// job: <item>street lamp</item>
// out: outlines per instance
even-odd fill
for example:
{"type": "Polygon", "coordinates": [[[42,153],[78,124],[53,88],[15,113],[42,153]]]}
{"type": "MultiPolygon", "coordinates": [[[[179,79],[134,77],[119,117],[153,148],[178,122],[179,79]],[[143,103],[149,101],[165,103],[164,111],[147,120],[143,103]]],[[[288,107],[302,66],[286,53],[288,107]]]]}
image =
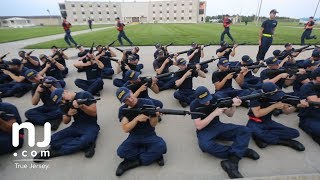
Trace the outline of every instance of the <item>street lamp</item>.
{"type": "Polygon", "coordinates": [[[51,25],[51,14],[49,9],[47,9],[47,11],[49,14],[49,25],[51,25]]]}

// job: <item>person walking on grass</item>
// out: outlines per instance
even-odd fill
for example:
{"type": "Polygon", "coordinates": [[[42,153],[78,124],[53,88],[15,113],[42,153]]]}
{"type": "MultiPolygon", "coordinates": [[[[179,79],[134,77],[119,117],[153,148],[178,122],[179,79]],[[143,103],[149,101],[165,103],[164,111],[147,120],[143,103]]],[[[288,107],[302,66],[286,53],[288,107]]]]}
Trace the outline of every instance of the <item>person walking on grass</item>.
{"type": "Polygon", "coordinates": [[[117,17],[116,20],[116,27],[119,32],[118,36],[118,40],[121,46],[123,46],[123,43],[121,38],[123,38],[131,45],[129,46],[133,46],[133,44],[130,40],[126,35],[124,31],[124,25],[125,27],[124,23],[121,22],[119,17],[117,17]]]}
{"type": "Polygon", "coordinates": [[[70,23],[65,19],[68,17],[63,17],[63,20],[62,25],[65,31],[65,34],[64,39],[70,48],[71,46],[70,40],[74,45],[76,47],[78,45],[74,40],[71,35],[71,31],[70,28],[72,27],[71,23],[70,23]]]}

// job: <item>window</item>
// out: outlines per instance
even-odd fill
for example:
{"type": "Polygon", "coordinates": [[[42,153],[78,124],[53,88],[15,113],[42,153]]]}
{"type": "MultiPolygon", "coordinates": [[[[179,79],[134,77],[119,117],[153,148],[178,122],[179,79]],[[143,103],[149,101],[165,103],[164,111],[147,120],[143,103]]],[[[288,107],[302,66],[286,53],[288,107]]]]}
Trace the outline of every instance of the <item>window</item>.
{"type": "Polygon", "coordinates": [[[174,21],[175,20],[178,18],[174,17],[174,21]]]}
{"type": "Polygon", "coordinates": [[[71,4],[71,7],[75,7],[75,4],[71,4]]]}
{"type": "Polygon", "coordinates": [[[184,10],[182,10],[181,13],[184,13],[184,10]]]}
{"type": "Polygon", "coordinates": [[[77,22],[77,19],[74,19],[75,22],[77,22]]]}
{"type": "Polygon", "coordinates": [[[189,20],[193,19],[191,18],[193,17],[189,17],[189,20]]]}
{"type": "Polygon", "coordinates": [[[167,3],[167,7],[168,6],[171,4],[167,3]]]}
{"type": "Polygon", "coordinates": [[[169,11],[166,12],[169,13],[169,11]]]}
{"type": "Polygon", "coordinates": [[[161,11],[158,13],[162,13],[162,11],[161,11]]]}
{"type": "Polygon", "coordinates": [[[99,18],[99,21],[102,21],[102,18],[99,18]]]}
{"type": "Polygon", "coordinates": [[[83,21],[86,22],[86,18],[83,18],[83,21]]]}
{"type": "Polygon", "coordinates": [[[167,20],[169,20],[169,17],[167,17],[167,20]]]}
{"type": "Polygon", "coordinates": [[[162,7],[162,4],[159,4],[160,7],[162,7]]]}
{"type": "Polygon", "coordinates": [[[98,4],[97,7],[100,7],[100,4],[98,4]]]}
{"type": "Polygon", "coordinates": [[[93,14],[92,10],[90,13],[91,14],[93,14]]]}
{"type": "Polygon", "coordinates": [[[110,21],[110,18],[107,18],[107,21],[110,21]]]}
{"type": "Polygon", "coordinates": [[[108,10],[106,13],[107,14],[109,14],[108,10]]]}
{"type": "Polygon", "coordinates": [[[177,6],[176,2],[174,5],[175,6],[177,6]]]}
{"type": "Polygon", "coordinates": [[[184,17],[181,17],[181,20],[184,20],[184,17]]]}
{"type": "Polygon", "coordinates": [[[80,6],[83,7],[84,7],[82,3],[80,6]]]}
{"type": "Polygon", "coordinates": [[[117,14],[116,10],[115,12],[114,10],[114,14],[117,14]]]}
{"type": "Polygon", "coordinates": [[[162,17],[160,17],[160,20],[162,20],[162,17]]]}
{"type": "Polygon", "coordinates": [[[98,14],[101,14],[101,11],[99,11],[98,14]]]}
{"type": "Polygon", "coordinates": [[[155,17],[153,17],[153,20],[155,20],[155,17]]]}
{"type": "Polygon", "coordinates": [[[106,4],[106,7],[108,7],[108,4],[106,4]]]}
{"type": "Polygon", "coordinates": [[[90,4],[89,7],[92,7],[92,4],[90,4]]]}
{"type": "Polygon", "coordinates": [[[73,12],[73,15],[76,15],[76,12],[73,12]]]}
{"type": "Polygon", "coordinates": [[[192,2],[191,2],[188,4],[192,6],[192,2]]]}
{"type": "Polygon", "coordinates": [[[116,5],[113,5],[114,8],[116,8],[116,5]]]}
{"type": "Polygon", "coordinates": [[[155,11],[153,11],[153,14],[155,14],[155,11]]]}
{"type": "Polygon", "coordinates": [[[155,7],[155,4],[153,4],[153,7],[155,7]]]}
{"type": "Polygon", "coordinates": [[[192,10],[189,10],[189,13],[192,13],[192,10]]]}
{"type": "Polygon", "coordinates": [[[174,10],[174,14],[175,13],[178,11],[174,10]]]}
{"type": "Polygon", "coordinates": [[[83,16],[85,13],[86,12],[82,12],[83,16]]]}
{"type": "Polygon", "coordinates": [[[181,4],[181,6],[184,6],[184,4],[181,4]]]}

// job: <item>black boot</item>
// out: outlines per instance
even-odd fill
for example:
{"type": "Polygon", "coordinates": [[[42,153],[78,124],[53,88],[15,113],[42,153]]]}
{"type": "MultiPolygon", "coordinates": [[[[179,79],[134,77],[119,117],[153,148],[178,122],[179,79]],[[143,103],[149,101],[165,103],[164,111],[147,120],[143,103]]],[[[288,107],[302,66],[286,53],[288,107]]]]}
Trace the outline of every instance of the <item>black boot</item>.
{"type": "Polygon", "coordinates": [[[52,131],[56,131],[59,127],[59,126],[61,123],[62,119],[52,119],[54,120],[49,120],[49,122],[51,125],[51,129],[52,131]]]}
{"type": "Polygon", "coordinates": [[[282,145],[285,146],[290,147],[298,151],[304,151],[305,149],[304,145],[297,141],[293,140],[289,139],[291,140],[279,140],[278,145],[282,145]]]}
{"type": "Polygon", "coordinates": [[[253,137],[253,139],[258,147],[260,148],[264,148],[268,146],[269,145],[265,142],[257,138],[253,137]]]}
{"type": "Polygon", "coordinates": [[[260,157],[258,153],[252,149],[248,148],[244,156],[245,157],[249,158],[253,160],[258,160],[260,157]]]}
{"type": "Polygon", "coordinates": [[[157,164],[160,166],[164,166],[164,159],[162,155],[157,161],[157,164]]]}
{"type": "Polygon", "coordinates": [[[96,145],[97,144],[93,143],[91,145],[84,150],[85,154],[85,157],[88,158],[92,158],[93,157],[95,153],[95,149],[96,145]]]}
{"type": "Polygon", "coordinates": [[[238,162],[235,162],[229,158],[228,160],[221,161],[221,166],[231,179],[236,178],[243,178],[243,176],[241,174],[238,170],[238,162]]]}
{"type": "Polygon", "coordinates": [[[34,162],[37,163],[43,162],[43,160],[44,160],[55,157],[57,157],[63,155],[58,152],[58,151],[51,148],[50,148],[45,151],[49,151],[50,155],[49,156],[45,156],[48,154],[42,154],[40,151],[34,158],[34,162]]]}
{"type": "Polygon", "coordinates": [[[126,171],[133,168],[140,166],[140,161],[138,160],[125,160],[121,162],[118,167],[116,171],[116,176],[120,176],[126,171]]]}
{"type": "Polygon", "coordinates": [[[183,101],[179,101],[180,105],[184,108],[188,106],[188,104],[187,103],[183,101]]]}
{"type": "Polygon", "coordinates": [[[311,135],[312,139],[320,145],[320,137],[319,137],[315,135],[311,135]]]}

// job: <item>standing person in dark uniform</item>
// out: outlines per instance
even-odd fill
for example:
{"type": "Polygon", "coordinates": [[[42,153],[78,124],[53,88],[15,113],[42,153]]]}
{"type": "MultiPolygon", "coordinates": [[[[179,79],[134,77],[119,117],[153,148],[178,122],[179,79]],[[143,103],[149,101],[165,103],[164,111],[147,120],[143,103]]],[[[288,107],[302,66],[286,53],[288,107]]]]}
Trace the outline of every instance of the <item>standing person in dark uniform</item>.
{"type": "Polygon", "coordinates": [[[93,22],[91,18],[88,18],[88,22],[89,28],[92,32],[92,22],[93,22]]]}
{"type": "Polygon", "coordinates": [[[275,109],[280,109],[287,114],[292,113],[297,109],[290,105],[281,102],[277,102],[286,94],[284,92],[278,89],[277,85],[271,82],[267,82],[262,84],[262,90],[258,90],[253,92],[252,94],[264,92],[265,93],[269,93],[274,92],[274,94],[262,98],[254,99],[250,101],[250,109],[248,113],[249,119],[247,125],[253,132],[253,138],[259,148],[264,148],[271,144],[272,145],[281,145],[290,147],[298,151],[304,151],[305,147],[299,142],[292,139],[299,137],[299,132],[295,129],[287,127],[281,124],[276,122],[271,119],[272,113],[275,109]]]}
{"type": "Polygon", "coordinates": [[[207,77],[206,76],[204,72],[199,68],[201,68],[199,64],[196,65],[196,69],[187,69],[186,60],[183,58],[179,58],[177,61],[177,65],[180,69],[180,72],[176,73],[174,78],[176,79],[175,84],[177,88],[177,89],[174,93],[174,98],[178,100],[181,106],[184,107],[188,106],[196,97],[195,96],[195,91],[193,88],[193,77],[197,77],[199,76],[203,78],[207,77]]]}
{"type": "Polygon", "coordinates": [[[56,88],[51,94],[51,98],[54,103],[63,105],[67,102],[72,102],[72,108],[64,112],[63,119],[63,124],[69,124],[73,116],[74,122],[70,126],[60,131],[53,134],[51,138],[50,147],[48,150],[50,151],[50,157],[45,156],[41,156],[43,153],[38,153],[34,158],[34,162],[42,162],[41,158],[42,159],[47,159],[55,157],[62,156],[75,153],[80,151],[84,151],[85,157],[89,158],[93,157],[95,153],[95,149],[96,141],[100,128],[97,122],[97,107],[95,102],[90,102],[83,104],[79,105],[76,100],[83,99],[94,99],[92,95],[88,91],[77,92],[77,93],[64,90],[61,88],[56,88]]]}
{"type": "Polygon", "coordinates": [[[130,40],[126,35],[124,31],[124,25],[125,27],[124,23],[121,22],[119,17],[117,17],[116,20],[116,27],[119,32],[118,36],[118,40],[121,46],[123,46],[123,43],[121,38],[123,38],[131,45],[129,46],[133,46],[133,44],[130,40]]]}
{"type": "Polygon", "coordinates": [[[314,17],[309,17],[309,21],[305,24],[304,28],[305,30],[302,35],[301,38],[301,44],[302,46],[305,45],[305,39],[309,40],[310,39],[317,39],[316,35],[311,36],[312,30],[315,26],[315,24],[314,17]]]}
{"type": "Polygon", "coordinates": [[[48,76],[44,77],[39,73],[31,69],[26,71],[27,77],[29,81],[34,83],[32,91],[32,104],[35,106],[39,104],[40,100],[43,102],[43,105],[30,109],[25,112],[25,116],[28,120],[27,121],[32,123],[35,125],[43,125],[47,122],[51,122],[51,130],[57,130],[62,120],[62,113],[58,105],[54,103],[50,97],[52,92],[57,88],[61,88],[61,84],[53,77],[48,76]]]}
{"type": "Polygon", "coordinates": [[[225,113],[228,117],[232,117],[235,111],[237,106],[241,105],[241,100],[237,98],[233,98],[233,103],[231,108],[213,108],[211,105],[215,103],[217,99],[214,95],[211,95],[207,88],[203,86],[199,86],[196,90],[196,98],[190,105],[190,112],[200,112],[205,114],[201,115],[192,114],[191,117],[194,121],[194,124],[196,128],[198,143],[201,150],[214,156],[219,158],[228,159],[221,161],[221,166],[226,172],[230,178],[242,178],[242,176],[238,169],[238,164],[242,157],[246,157],[251,159],[256,160],[260,158],[259,154],[253,150],[248,148],[248,145],[251,137],[251,133],[250,129],[244,126],[221,122],[219,116],[225,113]],[[219,144],[218,140],[227,141],[232,141],[234,142],[230,145],[219,144]]]}
{"type": "MultiPolygon", "coordinates": [[[[319,106],[311,106],[313,107],[301,108],[298,116],[300,117],[299,127],[312,137],[314,141],[316,141],[320,146],[320,123],[319,119],[320,115],[320,110],[319,106]]],[[[319,67],[313,71],[312,75],[314,79],[312,81],[305,84],[301,87],[300,96],[300,97],[309,101],[320,103],[320,67],[319,67]]]]}
{"type": "Polygon", "coordinates": [[[66,64],[66,61],[64,61],[69,59],[69,58],[63,51],[58,49],[58,47],[54,46],[52,46],[51,49],[52,55],[53,55],[57,54],[58,58],[57,56],[56,61],[64,66],[63,75],[64,79],[68,73],[68,68],[66,64]]]}
{"type": "Polygon", "coordinates": [[[150,100],[142,98],[138,98],[134,97],[130,90],[124,87],[122,87],[117,90],[116,95],[120,102],[125,104],[119,108],[118,117],[121,123],[123,131],[129,134],[128,138],[118,147],[117,152],[118,156],[124,159],[119,165],[116,171],[116,176],[121,176],[124,172],[128,170],[142,165],[146,166],[151,164],[157,162],[159,166],[164,166],[163,154],[165,154],[167,150],[165,141],[161,137],[157,136],[155,130],[155,126],[158,124],[159,114],[157,113],[151,116],[147,116],[143,114],[125,112],[122,108],[141,108],[145,105],[154,105],[150,100]]]}
{"type": "Polygon", "coordinates": [[[71,31],[70,29],[72,25],[66,20],[66,17],[63,17],[63,20],[62,25],[65,31],[65,34],[64,39],[66,43],[67,43],[70,48],[71,46],[70,40],[74,45],[76,48],[77,44],[74,40],[71,35],[71,31]]]}
{"type": "Polygon", "coordinates": [[[3,102],[0,98],[0,110],[3,114],[0,117],[0,155],[1,155],[14,152],[18,149],[19,149],[23,146],[24,138],[24,133],[22,128],[19,132],[19,146],[15,148],[12,144],[12,127],[13,123],[17,123],[20,124],[22,123],[20,115],[17,108],[13,105],[9,103],[3,102]]]}
{"type": "Polygon", "coordinates": [[[87,62],[79,61],[75,63],[74,62],[74,66],[78,68],[79,67],[83,68],[86,73],[86,76],[87,80],[80,79],[76,79],[75,81],[75,85],[84,90],[89,92],[93,95],[100,96],[100,92],[103,88],[104,83],[101,77],[101,72],[104,67],[103,63],[99,60],[99,58],[94,57],[93,54],[88,54],[87,57],[87,62]]]}
{"type": "Polygon", "coordinates": [[[229,44],[227,42],[223,41],[221,41],[220,44],[221,47],[220,48],[216,50],[216,53],[219,58],[223,57],[229,60],[230,54],[232,58],[233,56],[234,58],[236,51],[236,47],[239,45],[235,44],[234,43],[233,47],[229,47],[229,44]]]}
{"type": "Polygon", "coordinates": [[[39,60],[36,56],[32,56],[28,55],[25,51],[19,51],[18,53],[21,58],[22,58],[21,61],[24,66],[25,67],[29,69],[33,69],[39,72],[41,69],[39,60]]]}
{"type": "Polygon", "coordinates": [[[228,14],[224,16],[223,24],[224,30],[221,35],[220,41],[224,41],[224,37],[226,33],[230,39],[234,42],[234,40],[230,33],[230,27],[232,23],[232,21],[233,20],[229,19],[229,15],[228,14]]]}
{"type": "Polygon", "coordinates": [[[264,60],[266,54],[269,48],[272,44],[274,32],[276,27],[278,23],[275,19],[277,11],[277,10],[274,9],[270,11],[270,18],[262,23],[261,28],[259,35],[259,50],[257,54],[256,59],[257,61],[264,60]]]}
{"type": "MultiPolygon", "coordinates": [[[[188,60],[189,58],[189,63],[190,65],[194,65],[200,63],[200,58],[203,58],[204,57],[204,53],[203,50],[204,46],[203,45],[199,46],[198,44],[194,43],[191,44],[192,49],[191,49],[187,52],[188,60]]],[[[208,64],[205,64],[201,66],[201,70],[206,73],[208,72],[207,67],[208,69],[208,64]]]]}
{"type": "Polygon", "coordinates": [[[101,77],[104,79],[112,79],[112,75],[114,74],[114,71],[112,67],[111,62],[109,58],[112,57],[116,57],[116,56],[115,52],[110,49],[110,47],[102,47],[102,45],[99,45],[95,47],[98,52],[96,55],[99,59],[104,65],[104,67],[101,73],[101,77]]]}

